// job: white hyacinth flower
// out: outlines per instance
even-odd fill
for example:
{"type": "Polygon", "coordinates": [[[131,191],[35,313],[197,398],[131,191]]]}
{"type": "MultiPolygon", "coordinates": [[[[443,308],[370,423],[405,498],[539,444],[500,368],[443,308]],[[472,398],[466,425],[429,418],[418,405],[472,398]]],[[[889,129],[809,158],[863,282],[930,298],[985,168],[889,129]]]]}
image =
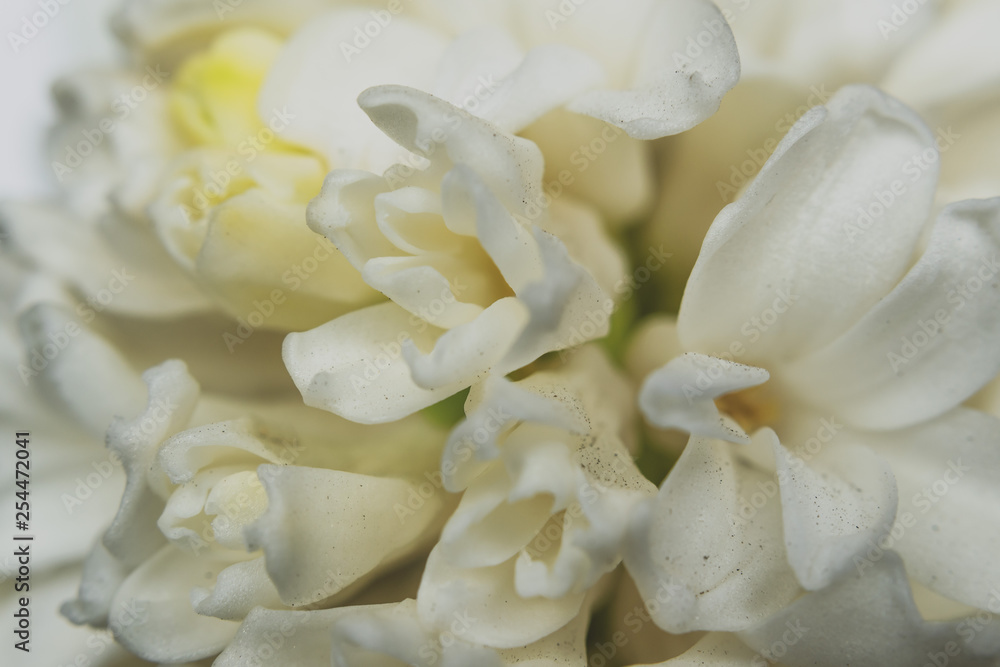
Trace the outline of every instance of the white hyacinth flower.
{"type": "Polygon", "coordinates": [[[283,609],[315,605],[330,606],[355,594],[375,577],[429,549],[447,504],[432,474],[443,440],[443,430],[419,417],[383,427],[362,427],[298,404],[245,405],[209,396],[199,399],[198,386],[180,362],[172,361],[147,371],[148,405],[135,419],[115,421],[108,433],[108,445],[124,464],[128,480],[117,515],[87,560],[78,598],[64,606],[64,612],[73,622],[110,627],[116,640],[147,661],[176,662],[202,659],[219,653],[234,636],[243,618],[255,607],[283,609]],[[250,410],[256,416],[214,421],[250,410]]]}
{"type": "Polygon", "coordinates": [[[381,176],[361,171],[336,170],[328,176],[322,193],[311,203],[308,216],[311,228],[326,235],[371,285],[389,297],[391,301],[354,312],[308,332],[289,334],[284,344],[284,360],[306,403],[363,423],[383,422],[402,417],[439,401],[485,378],[490,373],[502,375],[527,365],[544,354],[605,335],[612,310],[611,285],[625,272],[620,255],[588,209],[557,201],[550,211],[534,206],[540,192],[543,158],[534,143],[512,136],[442,100],[406,87],[379,87],[368,90],[359,101],[378,126],[407,150],[424,155],[429,165],[416,169],[404,164],[394,165],[381,176]]]}
{"type": "MultiPolygon", "coordinates": [[[[871,87],[842,88],[825,107],[814,108],[792,129],[744,195],[718,215],[686,288],[676,327],[662,326],[662,346],[685,352],[648,376],[639,401],[651,423],[689,431],[692,439],[655,499],[637,513],[626,563],[647,600],[665,586],[667,600],[654,616],[661,626],[675,632],[697,629],[741,631],[751,646],[765,646],[799,610],[824,626],[795,649],[799,656],[821,655],[843,639],[842,628],[882,627],[880,620],[898,613],[900,643],[882,641],[882,633],[849,632],[865,647],[867,664],[909,664],[955,629],[924,622],[913,605],[907,577],[974,610],[992,610],[1000,573],[990,555],[1000,546],[999,519],[989,499],[997,489],[999,421],[960,405],[1000,371],[1000,264],[1000,199],[963,201],[932,214],[937,171],[933,133],[912,111],[871,87]],[[884,590],[880,606],[864,601],[874,595],[884,590]]],[[[996,651],[984,636],[959,640],[969,660],[996,651]]]]}

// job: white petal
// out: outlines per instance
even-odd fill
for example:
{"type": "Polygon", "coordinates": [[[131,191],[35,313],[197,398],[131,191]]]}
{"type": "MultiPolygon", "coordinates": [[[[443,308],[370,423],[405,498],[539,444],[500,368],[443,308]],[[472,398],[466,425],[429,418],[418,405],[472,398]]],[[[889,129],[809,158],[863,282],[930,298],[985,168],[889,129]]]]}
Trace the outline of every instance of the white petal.
{"type": "MultiPolygon", "coordinates": [[[[595,90],[579,97],[568,107],[573,111],[590,115],[623,128],[632,136],[641,139],[653,139],[687,130],[709,117],[717,110],[723,95],[737,83],[740,71],[735,39],[721,13],[713,4],[699,0],[646,3],[645,11],[640,10],[634,18],[640,21],[643,34],[632,43],[617,45],[622,51],[636,54],[636,59],[625,81],[615,81],[617,89],[595,90]],[[698,44],[707,40],[707,46],[698,44]]],[[[609,19],[608,13],[621,9],[613,2],[596,2],[588,22],[585,17],[571,17],[569,21],[581,21],[581,31],[595,39],[582,50],[589,51],[595,46],[599,48],[625,36],[621,33],[616,34],[594,20],[609,19]]],[[[579,13],[586,15],[588,7],[579,13]]]]}
{"type": "Polygon", "coordinates": [[[311,611],[272,610],[258,607],[250,611],[230,643],[214,662],[214,667],[245,667],[250,664],[259,667],[284,667],[314,665],[330,665],[332,649],[331,630],[335,621],[356,612],[357,607],[348,607],[311,611]]]}
{"type": "Polygon", "coordinates": [[[886,553],[883,559],[867,568],[863,575],[850,577],[826,589],[806,594],[758,626],[741,634],[741,639],[762,654],[780,643],[787,650],[781,659],[789,665],[844,665],[847,660],[852,667],[908,667],[930,664],[933,656],[949,665],[985,665],[991,662],[981,657],[1000,650],[1000,634],[995,619],[988,619],[984,625],[971,619],[947,623],[924,622],[914,605],[902,563],[896,554],[886,553]],[[977,623],[979,632],[972,631],[972,623],[977,623]],[[950,647],[951,654],[943,653],[950,647]]]}
{"type": "Polygon", "coordinates": [[[401,146],[430,160],[433,166],[429,173],[442,175],[454,165],[462,164],[473,169],[508,212],[524,215],[529,202],[539,201],[544,163],[542,156],[536,145],[527,140],[506,134],[487,122],[426,93],[397,85],[370,87],[357,101],[378,127],[401,146]]]}
{"type": "Polygon", "coordinates": [[[678,320],[679,335],[687,350],[720,354],[729,352],[734,340],[746,347],[740,359],[748,363],[787,358],[822,347],[853,324],[880,300],[904,274],[930,211],[938,170],[936,157],[920,171],[915,162],[925,149],[936,156],[932,133],[912,111],[869,86],[852,86],[841,89],[825,107],[818,107],[805,114],[787,134],[743,196],[720,213],[710,229],[686,288],[678,320]]]}
{"type": "Polygon", "coordinates": [[[762,384],[771,377],[766,370],[696,353],[688,353],[672,360],[646,378],[639,396],[639,405],[646,418],[660,428],[676,428],[695,435],[741,443],[751,442],[749,436],[738,426],[723,417],[714,403],[714,399],[725,394],[762,384]]]}
{"type": "Polygon", "coordinates": [[[434,267],[428,265],[426,256],[416,257],[381,257],[370,260],[366,263],[362,274],[366,282],[415,315],[423,313],[423,319],[435,327],[449,329],[472,321],[484,310],[479,305],[461,302],[446,277],[434,267]],[[434,295],[432,305],[438,306],[433,313],[427,308],[429,295],[434,295]]]}
{"type": "Polygon", "coordinates": [[[241,621],[257,607],[279,608],[282,603],[275,585],[268,576],[263,557],[254,559],[233,564],[220,571],[211,589],[196,589],[192,595],[192,602],[197,613],[226,620],[241,621]]]}
{"type": "Polygon", "coordinates": [[[622,129],[588,116],[557,109],[520,131],[519,135],[535,142],[545,156],[545,190],[554,200],[552,214],[568,194],[590,203],[601,212],[604,226],[616,229],[645,218],[658,192],[653,176],[649,144],[628,136],[622,129]]]}
{"type": "Polygon", "coordinates": [[[325,179],[321,193],[309,203],[306,214],[308,226],[314,231],[327,236],[354,267],[360,271],[368,260],[375,257],[402,255],[384,235],[379,224],[378,209],[381,195],[390,191],[387,183],[384,179],[364,171],[334,170],[325,179]]]}
{"type": "Polygon", "coordinates": [[[200,615],[194,611],[191,598],[191,589],[206,581],[212,581],[229,562],[191,556],[170,546],[166,546],[132,573],[116,593],[110,616],[110,626],[118,642],[143,659],[160,662],[181,662],[201,659],[219,653],[237,632],[238,623],[200,615]]]}
{"type": "Polygon", "coordinates": [[[479,115],[509,132],[517,132],[526,127],[548,112],[565,105],[587,91],[604,84],[605,74],[600,65],[590,57],[580,51],[559,45],[551,44],[536,47],[527,53],[518,67],[503,79],[483,104],[473,110],[479,115]]]}
{"type": "Polygon", "coordinates": [[[198,396],[198,384],[190,377],[182,361],[168,361],[145,372],[143,377],[148,386],[149,399],[145,410],[131,421],[117,420],[108,430],[107,442],[110,449],[120,457],[126,470],[127,482],[117,514],[104,536],[104,544],[111,553],[125,564],[134,567],[156,552],[163,543],[163,537],[156,527],[156,520],[162,510],[166,479],[153,465],[160,444],[188,423],[198,396]]]}
{"type": "Polygon", "coordinates": [[[440,60],[431,93],[459,107],[467,109],[479,115],[483,115],[482,104],[489,101],[495,94],[496,78],[504,78],[522,63],[524,51],[513,37],[496,23],[487,23],[477,28],[457,31],[440,60]]]}
{"type": "Polygon", "coordinates": [[[846,445],[821,450],[810,465],[775,440],[773,446],[781,495],[785,542],[790,564],[802,586],[809,591],[824,588],[855,567],[855,558],[869,549],[870,543],[879,541],[888,533],[896,516],[897,496],[896,482],[887,463],[868,448],[846,445]]]}
{"type": "Polygon", "coordinates": [[[194,0],[179,2],[172,0],[130,0],[124,4],[116,18],[115,25],[123,40],[132,47],[151,52],[150,57],[161,55],[158,51],[173,52],[191,48],[195,36],[209,36],[216,31],[226,29],[232,24],[251,24],[284,33],[290,32],[310,16],[316,14],[328,5],[324,0],[291,0],[278,8],[266,0],[245,0],[239,5],[215,6],[194,0]]]}
{"type": "Polygon", "coordinates": [[[456,617],[469,619],[462,633],[462,638],[475,643],[502,648],[515,648],[540,639],[556,631],[577,615],[584,600],[584,593],[572,593],[553,600],[542,597],[523,598],[515,591],[515,560],[511,559],[497,566],[461,570],[446,561],[436,548],[428,558],[417,599],[420,617],[429,625],[447,628],[456,617]]]}
{"type": "Polygon", "coordinates": [[[628,282],[628,259],[624,251],[615,241],[609,233],[604,220],[595,209],[567,195],[553,200],[549,210],[549,219],[540,222],[543,229],[561,240],[566,247],[570,257],[588,271],[604,294],[614,299],[619,307],[628,297],[622,294],[624,285],[628,282]]]}
{"type": "Polygon", "coordinates": [[[408,342],[403,345],[403,355],[412,372],[413,383],[429,391],[444,387],[466,387],[483,377],[492,369],[499,367],[496,373],[516,369],[504,363],[509,350],[522,337],[525,330],[530,324],[529,315],[522,301],[508,296],[493,303],[469,323],[457,326],[444,333],[434,344],[433,351],[422,355],[414,342],[408,342]]]}
{"type": "Polygon", "coordinates": [[[996,610],[998,594],[992,586],[1000,581],[1000,564],[993,556],[1000,548],[1000,446],[1000,420],[985,414],[960,408],[926,424],[884,435],[866,434],[865,439],[880,456],[888,460],[899,486],[900,505],[895,524],[890,535],[874,545],[870,544],[865,559],[877,559],[887,547],[899,552],[911,577],[947,597],[981,609],[996,610]]]}
{"type": "Polygon", "coordinates": [[[455,228],[459,221],[475,220],[475,234],[506,282],[515,293],[519,293],[528,285],[542,278],[544,269],[540,250],[528,227],[519,223],[473,170],[463,165],[458,165],[444,176],[441,187],[441,196],[445,219],[451,228],[455,228]]]}
{"type": "Polygon", "coordinates": [[[504,360],[502,370],[508,372],[522,367],[548,352],[566,349],[607,335],[610,323],[610,314],[616,309],[613,300],[603,292],[592,275],[582,266],[570,258],[566,246],[556,237],[537,229],[534,235],[541,252],[544,268],[544,279],[529,285],[518,294],[518,299],[528,307],[530,314],[528,325],[504,360]]]}
{"type": "Polygon", "coordinates": [[[458,615],[439,630],[424,625],[418,617],[413,600],[405,600],[401,603],[389,605],[376,605],[349,608],[352,612],[341,617],[334,623],[332,661],[333,667],[352,667],[356,665],[375,665],[388,667],[402,662],[419,667],[461,667],[465,665],[475,665],[485,667],[501,667],[501,663],[492,651],[471,644],[466,636],[469,613],[458,615]]]}
{"type": "Polygon", "coordinates": [[[426,349],[434,345],[440,330],[428,325],[394,303],[386,303],[359,310],[307,332],[290,334],[285,340],[282,355],[289,372],[307,404],[361,423],[381,423],[396,420],[439,401],[469,385],[463,382],[427,389],[415,384],[403,355],[401,344],[408,339],[414,340],[417,347],[426,349]]]}
{"type": "Polygon", "coordinates": [[[98,542],[84,562],[77,597],[63,604],[60,609],[61,613],[73,623],[78,625],[85,624],[97,627],[106,626],[114,595],[129,573],[129,569],[108,552],[102,543],[98,542]]]}
{"type": "Polygon", "coordinates": [[[469,420],[455,429],[442,467],[450,483],[468,481],[469,486],[431,555],[417,598],[421,614],[430,624],[439,623],[460,604],[476,609],[469,633],[471,640],[491,646],[510,647],[532,643],[569,622],[577,613],[580,598],[619,563],[627,524],[621,518],[630,515],[635,505],[654,493],[654,488],[635,467],[620,437],[634,412],[628,399],[620,405],[606,399],[604,391],[631,398],[630,390],[603,355],[587,347],[556,372],[537,373],[516,384],[492,378],[471,402],[469,420]],[[520,617],[523,611],[526,619],[496,627],[507,613],[520,617]]]}
{"type": "Polygon", "coordinates": [[[467,418],[455,427],[448,439],[442,463],[444,485],[447,490],[457,492],[465,489],[474,478],[485,469],[485,463],[501,455],[496,443],[510,425],[522,420],[536,422],[579,433],[586,432],[586,413],[562,401],[541,399],[537,392],[528,390],[524,383],[513,383],[500,376],[491,375],[470,394],[470,401],[478,399],[478,403],[467,407],[467,418]]]}
{"type": "Polygon", "coordinates": [[[791,365],[783,375],[804,400],[833,411],[837,416],[859,426],[876,429],[897,428],[939,415],[971,396],[1000,371],[1000,266],[996,257],[1000,251],[1000,199],[964,201],[947,207],[937,220],[925,253],[898,285],[847,332],[824,349],[791,365]]]}
{"type": "Polygon", "coordinates": [[[1000,44],[988,37],[991,27],[1000,23],[1000,6],[988,0],[978,0],[973,2],[957,3],[928,31],[894,60],[882,83],[883,88],[918,108],[925,108],[954,100],[974,100],[984,90],[1000,81],[1000,44]]]}
{"type": "Polygon", "coordinates": [[[183,274],[164,251],[155,236],[148,231],[113,217],[98,226],[74,217],[67,211],[55,206],[5,203],[0,212],[0,221],[14,248],[49,273],[62,279],[80,291],[89,304],[81,306],[81,314],[107,311],[158,317],[206,310],[210,305],[191,280],[183,274]]]}
{"type": "Polygon", "coordinates": [[[399,479],[370,477],[332,470],[265,465],[259,468],[258,474],[267,491],[268,508],[258,521],[247,529],[247,540],[252,549],[264,549],[268,572],[278,589],[285,604],[293,606],[318,602],[377,569],[382,569],[413,554],[429,537],[443,504],[437,494],[425,498],[414,485],[399,479]]]}
{"type": "Polygon", "coordinates": [[[142,409],[146,392],[140,377],[112,345],[73,318],[63,309],[39,303],[20,316],[20,326],[28,354],[22,378],[26,381],[36,380],[56,404],[62,404],[97,437],[101,437],[116,416],[135,414],[142,409]]]}
{"type": "MultiPolygon", "coordinates": [[[[754,626],[795,598],[801,592],[787,561],[781,533],[780,503],[774,498],[779,491],[771,476],[736,454],[733,445],[694,436],[661,487],[659,495],[636,509],[632,517],[625,563],[657,625],[669,632],[680,633],[698,629],[734,631],[754,626]]],[[[755,440],[774,441],[777,437],[766,428],[755,434],[755,440]]]]}
{"type": "Polygon", "coordinates": [[[444,52],[447,42],[444,35],[404,14],[393,16],[377,37],[371,38],[363,50],[356,48],[357,30],[374,20],[371,13],[359,7],[338,9],[312,19],[291,38],[270,70],[260,95],[258,105],[262,116],[267,117],[277,108],[293,116],[282,137],[320,152],[332,167],[380,172],[407,155],[373,127],[355,101],[360,93],[371,86],[391,83],[427,89],[431,84],[435,65],[444,52]],[[399,59],[400,48],[411,55],[407,59],[399,59]]]}

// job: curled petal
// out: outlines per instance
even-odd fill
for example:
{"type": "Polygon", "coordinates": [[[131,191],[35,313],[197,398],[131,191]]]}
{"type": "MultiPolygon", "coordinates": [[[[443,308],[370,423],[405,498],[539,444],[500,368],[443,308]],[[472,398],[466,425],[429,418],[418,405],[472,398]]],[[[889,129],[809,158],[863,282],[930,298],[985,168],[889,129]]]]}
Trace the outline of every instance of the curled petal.
{"type": "Polygon", "coordinates": [[[722,416],[712,399],[722,395],[762,384],[770,378],[766,370],[696,353],[688,353],[672,360],[645,379],[639,397],[639,405],[647,419],[660,428],[675,428],[700,436],[720,439],[741,443],[750,443],[750,438],[740,427],[722,416]]]}
{"type": "MultiPolygon", "coordinates": [[[[681,633],[700,629],[734,631],[754,626],[789,603],[800,591],[794,575],[788,565],[781,533],[780,501],[775,497],[779,491],[771,475],[736,453],[728,443],[694,436],[664,482],[657,497],[644,502],[633,514],[624,561],[657,625],[669,632],[681,633]]],[[[772,431],[763,429],[754,435],[755,444],[766,444],[778,440],[772,431]]]]}
{"type": "Polygon", "coordinates": [[[849,445],[823,450],[810,465],[775,440],[773,446],[781,495],[784,538],[790,564],[803,588],[814,591],[824,588],[855,567],[855,559],[888,534],[896,515],[897,497],[896,482],[887,462],[868,448],[849,445]]]}
{"type": "Polygon", "coordinates": [[[268,508],[258,521],[247,529],[247,540],[251,549],[263,548],[269,574],[285,604],[292,606],[314,603],[329,597],[376,570],[381,570],[411,555],[431,536],[442,502],[436,495],[426,498],[411,484],[403,480],[371,477],[332,470],[264,465],[257,472],[268,494],[268,508]]]}

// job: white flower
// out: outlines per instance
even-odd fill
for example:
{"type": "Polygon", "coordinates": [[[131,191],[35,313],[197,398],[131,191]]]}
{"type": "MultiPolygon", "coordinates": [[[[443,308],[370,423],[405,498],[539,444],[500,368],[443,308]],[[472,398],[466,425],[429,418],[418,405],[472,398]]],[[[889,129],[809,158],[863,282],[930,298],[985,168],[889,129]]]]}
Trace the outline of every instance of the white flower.
{"type": "Polygon", "coordinates": [[[841,0],[824,4],[791,0],[720,0],[718,5],[735,33],[744,73],[715,116],[696,128],[662,142],[663,169],[654,221],[646,227],[647,243],[668,243],[675,258],[658,277],[671,292],[673,306],[680,302],[682,287],[695,262],[706,231],[723,206],[733,201],[752,179],[797,119],[812,107],[825,104],[840,86],[855,83],[875,84],[919,112],[937,135],[941,175],[937,203],[994,196],[998,176],[993,156],[1000,140],[997,97],[997,45],[990,32],[997,22],[997,5],[989,0],[930,0],[903,3],[895,0],[841,0]]]}
{"type": "Polygon", "coordinates": [[[503,134],[495,127],[437,98],[406,87],[382,87],[369,90],[359,100],[376,124],[408,150],[424,154],[430,165],[417,171],[401,163],[380,176],[360,171],[336,170],[329,175],[321,195],[309,206],[309,226],[329,237],[369,283],[391,298],[391,302],[356,311],[311,331],[287,336],[284,348],[284,361],[307,403],[360,422],[382,422],[397,419],[464,389],[492,373],[502,375],[527,365],[546,352],[563,349],[605,334],[613,304],[610,297],[612,282],[624,272],[619,254],[605,237],[596,218],[586,208],[556,201],[551,214],[533,205],[541,189],[542,156],[533,142],[503,134]]]}
{"type": "Polygon", "coordinates": [[[408,599],[398,603],[371,604],[316,611],[284,611],[257,609],[252,612],[233,641],[213,664],[217,667],[236,667],[251,664],[267,667],[289,665],[331,665],[345,667],[402,662],[419,667],[462,667],[469,665],[488,667],[504,667],[521,664],[536,665],[560,664],[585,665],[587,660],[586,632],[595,595],[591,597],[573,621],[557,632],[527,646],[498,650],[476,644],[465,637],[465,629],[473,619],[469,613],[458,614],[443,628],[428,626],[420,618],[414,600],[408,599]]]}
{"type": "Polygon", "coordinates": [[[108,444],[125,465],[128,481],[117,516],[87,560],[78,599],[65,605],[64,612],[73,622],[110,626],[116,640],[144,659],[167,662],[196,660],[217,654],[229,643],[242,620],[254,607],[281,608],[333,604],[356,593],[366,582],[422,551],[440,525],[439,513],[445,505],[429,473],[440,450],[443,432],[420,417],[386,427],[361,427],[295,404],[246,405],[208,396],[198,399],[198,387],[180,362],[168,362],[145,373],[149,389],[148,407],[135,419],[115,422],[108,434],[108,444]],[[257,417],[214,421],[250,409],[257,417]]]}
{"type": "Polygon", "coordinates": [[[452,432],[441,463],[445,489],[465,492],[428,559],[416,604],[423,621],[443,628],[454,615],[466,612],[475,618],[464,633],[470,641],[506,649],[531,643],[551,634],[576,617],[590,589],[620,562],[626,524],[620,519],[656,490],[635,467],[630,456],[632,392],[600,352],[587,346],[575,352],[568,365],[549,372],[537,372],[515,384],[494,376],[470,396],[466,419],[452,432]],[[607,401],[604,391],[615,397],[607,401]]]}
{"type": "MultiPolygon", "coordinates": [[[[21,500],[16,494],[25,492],[29,503],[29,534],[36,537],[30,548],[30,570],[27,590],[15,591],[21,565],[13,547],[0,556],[0,581],[3,587],[0,608],[5,616],[12,619],[21,597],[30,596],[30,661],[40,664],[66,665],[82,654],[97,664],[128,663],[128,652],[116,644],[108,631],[69,627],[57,610],[79,582],[80,566],[95,537],[113,514],[125,480],[116,459],[104,449],[101,419],[136,404],[134,379],[142,389],[140,378],[117,375],[124,368],[121,358],[99,339],[83,332],[51,364],[46,382],[24,386],[17,367],[26,362],[21,356],[22,345],[11,310],[15,300],[6,290],[25,276],[4,263],[1,268],[4,279],[3,314],[0,328],[3,390],[0,423],[10,436],[2,452],[9,462],[0,489],[6,498],[21,500]],[[15,475],[16,433],[28,432],[28,476],[15,475]],[[104,392],[86,394],[76,391],[79,376],[92,374],[107,382],[104,392]],[[59,641],[38,641],[47,637],[59,641]]],[[[51,343],[48,334],[62,331],[69,318],[56,307],[36,306],[21,321],[25,338],[51,343]]],[[[25,655],[13,647],[13,641],[0,651],[13,664],[25,655]]]]}
{"type": "MultiPolygon", "coordinates": [[[[709,232],[685,293],[672,346],[689,352],[649,376],[639,402],[654,424],[684,428],[695,435],[653,502],[637,513],[626,563],[647,600],[663,585],[670,600],[654,618],[665,629],[745,630],[751,646],[774,640],[780,625],[797,614],[816,614],[814,624],[867,629],[898,612],[901,642],[886,642],[882,631],[866,635],[846,629],[819,633],[796,649],[801,656],[824,655],[848,633],[873,653],[870,664],[914,664],[917,655],[954,630],[924,623],[913,608],[898,552],[910,578],[946,597],[985,611],[992,604],[987,583],[1000,581],[991,553],[999,547],[992,498],[997,487],[997,419],[958,406],[1000,371],[1000,289],[994,255],[1000,248],[1000,199],[964,201],[944,208],[931,224],[937,161],[915,162],[935,151],[933,134],[914,113],[873,88],[847,86],[825,106],[811,110],[792,129],[743,196],[719,215],[709,232]],[[736,448],[716,438],[745,443],[753,430],[752,444],[736,448]],[[759,623],[791,602],[781,615],[759,623]]],[[[994,651],[984,639],[963,644],[971,656],[994,651]]]]}

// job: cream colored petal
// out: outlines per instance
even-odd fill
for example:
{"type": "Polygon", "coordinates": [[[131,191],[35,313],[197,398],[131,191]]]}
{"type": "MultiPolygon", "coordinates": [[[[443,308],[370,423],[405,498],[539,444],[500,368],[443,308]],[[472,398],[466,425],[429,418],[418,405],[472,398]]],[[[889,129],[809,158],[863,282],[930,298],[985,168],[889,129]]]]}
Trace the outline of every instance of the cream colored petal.
{"type": "Polygon", "coordinates": [[[257,608],[280,608],[282,603],[276,587],[267,574],[264,559],[259,557],[251,560],[236,563],[222,569],[218,574],[211,588],[194,588],[192,595],[192,603],[196,612],[201,615],[214,617],[226,620],[242,621],[257,608]]]}
{"type": "Polygon", "coordinates": [[[132,573],[117,591],[112,606],[109,625],[117,641],[143,659],[160,662],[182,662],[201,659],[218,653],[228,644],[238,629],[238,623],[200,615],[195,612],[191,596],[193,588],[206,581],[212,581],[229,562],[191,556],[170,546],[166,546],[132,573]]]}
{"type": "Polygon", "coordinates": [[[678,320],[679,335],[688,351],[727,354],[735,341],[746,347],[741,360],[748,363],[786,359],[821,348],[858,321],[897,283],[907,269],[930,212],[938,171],[936,159],[916,165],[924,150],[936,156],[933,135],[916,113],[871,87],[853,85],[842,89],[824,106],[810,110],[793,126],[741,198],[721,211],[709,231],[686,288],[678,320]]]}
{"type": "Polygon", "coordinates": [[[523,302],[513,297],[506,297],[493,303],[470,322],[454,327],[440,336],[429,353],[422,354],[416,344],[408,341],[403,346],[403,356],[411,371],[413,381],[416,385],[429,391],[452,387],[467,387],[487,375],[490,371],[503,372],[517,367],[506,362],[509,351],[524,336],[524,332],[532,323],[523,302]]]}
{"type": "Polygon", "coordinates": [[[500,648],[515,648],[538,640],[556,631],[577,615],[584,600],[584,593],[573,593],[554,599],[539,597],[523,598],[514,589],[515,573],[515,558],[496,566],[462,570],[447,562],[436,548],[428,558],[417,599],[417,605],[420,618],[429,625],[445,628],[456,618],[467,619],[460,637],[467,641],[500,648]]]}
{"type": "MultiPolygon", "coordinates": [[[[698,629],[733,631],[753,627],[797,597],[801,590],[787,562],[781,524],[779,490],[772,476],[740,456],[730,443],[693,437],[661,487],[659,495],[636,509],[630,521],[630,539],[624,561],[657,625],[669,632],[680,633],[698,629]]],[[[773,432],[765,429],[755,434],[755,442],[777,440],[773,432]]]]}
{"type": "Polygon", "coordinates": [[[873,429],[899,428],[932,418],[958,405],[990,381],[1000,369],[1000,280],[1000,199],[962,201],[944,208],[932,229],[926,251],[900,282],[844,334],[824,348],[783,368],[783,376],[799,397],[855,425],[873,429]]]}
{"type": "Polygon", "coordinates": [[[413,382],[410,369],[403,357],[403,346],[406,340],[414,340],[417,348],[432,348],[441,332],[393,303],[386,303],[356,311],[307,332],[290,334],[283,345],[283,358],[291,376],[307,404],[361,423],[382,423],[396,420],[437,402],[467,386],[467,382],[459,381],[432,389],[423,388],[413,382]]]}
{"type": "Polygon", "coordinates": [[[586,52],[617,41],[622,50],[637,54],[624,80],[612,81],[611,89],[597,90],[581,95],[569,105],[569,110],[590,115],[623,128],[632,136],[641,139],[654,139],[687,130],[710,116],[717,110],[722,97],[739,80],[740,66],[735,41],[728,25],[715,5],[701,0],[650,3],[631,20],[641,22],[641,33],[626,47],[618,40],[631,40],[625,32],[601,31],[600,19],[615,20],[608,15],[620,9],[612,2],[596,2],[592,8],[583,7],[582,16],[570,20],[569,31],[578,32],[578,39],[586,35],[597,39],[581,48],[586,52]]]}
{"type": "Polygon", "coordinates": [[[53,205],[5,203],[0,210],[0,224],[10,237],[11,247],[51,275],[61,278],[80,293],[82,300],[78,313],[82,319],[93,320],[96,314],[104,311],[154,317],[204,311],[211,305],[188,277],[184,275],[161,248],[157,239],[147,230],[112,215],[98,225],[79,218],[69,211],[53,205]]]}
{"type": "Polygon", "coordinates": [[[258,473],[268,495],[268,508],[258,521],[247,529],[246,536],[251,549],[263,548],[268,572],[286,605],[295,606],[318,602],[368,574],[412,555],[430,537],[442,506],[441,498],[435,493],[425,498],[414,484],[398,479],[370,477],[337,471],[297,467],[261,466],[258,473]],[[332,587],[324,584],[331,576],[335,579],[332,587]]]}
{"type": "Polygon", "coordinates": [[[114,347],[64,309],[39,303],[19,316],[19,323],[27,354],[26,364],[18,371],[26,384],[35,382],[55,405],[62,405],[97,438],[102,437],[114,419],[120,415],[131,415],[141,411],[146,394],[142,379],[114,347]]]}
{"type": "Polygon", "coordinates": [[[345,7],[314,17],[294,34],[271,69],[259,98],[259,111],[265,117],[278,108],[292,116],[282,136],[288,141],[310,147],[323,155],[332,167],[381,172],[406,155],[373,127],[356,103],[359,93],[372,86],[387,84],[407,85],[426,89],[431,85],[435,66],[447,46],[447,39],[432,27],[414,20],[405,14],[393,15],[375,38],[369,38],[363,49],[358,48],[357,27],[362,29],[374,19],[368,10],[345,7]],[[409,54],[407,58],[398,58],[401,50],[409,54]]]}
{"type": "Polygon", "coordinates": [[[430,159],[432,166],[428,173],[443,176],[453,165],[462,164],[473,170],[509,213],[524,214],[528,202],[536,201],[540,192],[544,158],[532,142],[505,134],[492,125],[444,101],[414,89],[401,86],[388,85],[370,88],[360,96],[358,102],[376,125],[403,148],[430,159]]]}
{"type": "Polygon", "coordinates": [[[823,450],[809,463],[786,449],[781,443],[774,441],[773,446],[781,495],[784,538],[790,564],[800,584],[807,590],[821,590],[854,569],[857,558],[889,533],[895,519],[898,496],[896,482],[888,463],[870,449],[847,444],[823,450]]]}
{"type": "Polygon", "coordinates": [[[168,483],[166,477],[153,466],[158,449],[164,440],[178,431],[188,422],[198,396],[198,384],[189,376],[183,362],[169,361],[144,373],[143,377],[148,386],[149,399],[145,410],[132,420],[116,420],[109,429],[107,439],[109,448],[120,457],[126,470],[127,482],[117,514],[104,536],[104,544],[108,551],[127,566],[134,567],[157,551],[164,542],[163,537],[156,528],[156,520],[162,509],[168,483]]]}

